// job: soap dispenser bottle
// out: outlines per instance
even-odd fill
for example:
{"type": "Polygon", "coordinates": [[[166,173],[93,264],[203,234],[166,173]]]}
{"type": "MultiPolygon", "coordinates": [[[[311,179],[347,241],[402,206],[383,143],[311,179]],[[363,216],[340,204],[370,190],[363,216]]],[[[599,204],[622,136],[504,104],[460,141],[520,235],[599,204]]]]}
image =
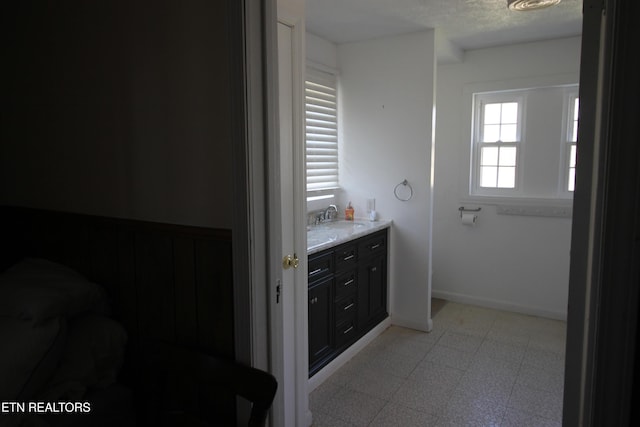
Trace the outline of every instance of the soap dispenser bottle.
{"type": "Polygon", "coordinates": [[[354,209],[352,206],[351,202],[349,202],[348,205],[345,210],[345,219],[348,220],[354,220],[354,209]]]}

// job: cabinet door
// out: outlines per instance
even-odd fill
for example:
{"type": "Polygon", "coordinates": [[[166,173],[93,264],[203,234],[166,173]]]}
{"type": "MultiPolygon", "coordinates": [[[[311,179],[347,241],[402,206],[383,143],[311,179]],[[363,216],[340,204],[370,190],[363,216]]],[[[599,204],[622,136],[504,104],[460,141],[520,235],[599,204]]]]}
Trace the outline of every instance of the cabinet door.
{"type": "Polygon", "coordinates": [[[333,279],[330,278],[319,282],[310,287],[308,293],[308,325],[309,359],[310,373],[313,373],[313,365],[332,352],[333,344],[333,331],[332,308],[333,304],[332,285],[333,279]]]}
{"type": "Polygon", "coordinates": [[[359,276],[358,299],[358,320],[360,327],[375,323],[386,317],[387,294],[386,277],[386,255],[379,255],[366,260],[361,263],[359,276]]]}

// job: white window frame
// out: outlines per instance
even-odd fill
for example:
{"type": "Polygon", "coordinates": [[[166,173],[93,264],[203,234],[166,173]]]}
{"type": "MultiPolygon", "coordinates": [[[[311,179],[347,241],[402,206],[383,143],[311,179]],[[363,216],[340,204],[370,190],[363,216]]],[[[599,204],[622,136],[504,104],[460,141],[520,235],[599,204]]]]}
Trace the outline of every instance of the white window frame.
{"type": "Polygon", "coordinates": [[[339,167],[338,78],[337,73],[329,71],[325,66],[321,69],[308,65],[305,81],[305,147],[307,200],[311,201],[334,197],[333,193],[339,188],[339,167]],[[321,90],[320,100],[316,102],[310,98],[311,91],[328,88],[328,90],[321,90]],[[317,85],[324,86],[320,89],[317,85]],[[333,99],[330,99],[333,91],[333,99]]]}
{"type": "Polygon", "coordinates": [[[561,197],[568,198],[573,198],[573,192],[569,188],[569,180],[571,169],[575,170],[575,165],[573,169],[570,164],[571,158],[571,148],[575,146],[577,150],[577,131],[578,121],[573,117],[577,117],[577,112],[575,103],[578,98],[578,87],[576,86],[567,89],[565,96],[563,127],[563,131],[560,158],[561,158],[561,168],[559,188],[558,192],[561,197]],[[576,137],[574,140],[574,134],[576,137]]]}
{"type": "Polygon", "coordinates": [[[517,197],[521,196],[523,170],[523,163],[522,159],[525,145],[523,138],[525,122],[526,91],[499,91],[497,92],[482,92],[473,94],[472,141],[472,153],[470,183],[470,196],[511,197],[517,197]],[[505,147],[516,147],[515,188],[480,187],[481,149],[486,146],[505,147]],[[513,102],[518,103],[518,112],[516,132],[516,142],[500,142],[489,143],[483,142],[484,105],[492,103],[506,103],[513,102]]]}

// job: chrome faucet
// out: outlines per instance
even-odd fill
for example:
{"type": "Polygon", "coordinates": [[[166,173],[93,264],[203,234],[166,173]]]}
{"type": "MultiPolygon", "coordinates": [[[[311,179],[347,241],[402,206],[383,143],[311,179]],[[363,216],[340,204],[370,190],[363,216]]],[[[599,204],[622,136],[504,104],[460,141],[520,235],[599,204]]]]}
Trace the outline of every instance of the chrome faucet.
{"type": "Polygon", "coordinates": [[[323,215],[325,221],[329,221],[335,218],[337,215],[338,209],[337,211],[337,206],[333,204],[332,204],[328,206],[323,215]],[[330,215],[332,210],[335,214],[335,216],[330,215]]]}

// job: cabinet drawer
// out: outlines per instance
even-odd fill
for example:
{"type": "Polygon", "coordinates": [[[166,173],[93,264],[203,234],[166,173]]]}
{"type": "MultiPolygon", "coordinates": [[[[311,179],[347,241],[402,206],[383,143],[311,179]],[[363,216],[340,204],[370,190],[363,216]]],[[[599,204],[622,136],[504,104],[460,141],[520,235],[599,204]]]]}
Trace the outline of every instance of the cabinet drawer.
{"type": "Polygon", "coordinates": [[[336,270],[338,270],[350,267],[356,265],[358,258],[358,244],[350,244],[337,247],[335,251],[336,270]]]}
{"type": "Polygon", "coordinates": [[[357,291],[357,287],[358,275],[357,268],[350,271],[337,276],[335,283],[335,293],[334,293],[336,300],[340,299],[346,296],[353,294],[357,291]]]}
{"type": "Polygon", "coordinates": [[[357,304],[357,296],[353,295],[340,300],[334,304],[335,316],[336,325],[346,320],[351,317],[355,317],[358,309],[357,304]]]}
{"type": "Polygon", "coordinates": [[[369,238],[362,241],[359,246],[359,250],[361,257],[366,257],[374,254],[383,253],[387,249],[387,243],[386,230],[375,234],[369,238]]]}
{"type": "Polygon", "coordinates": [[[326,253],[321,253],[310,257],[308,261],[308,281],[312,282],[325,277],[329,275],[333,272],[333,252],[326,253]]]}
{"type": "Polygon", "coordinates": [[[336,326],[335,335],[335,342],[337,349],[348,343],[353,342],[357,333],[356,322],[355,317],[346,320],[340,323],[336,326]]]}

